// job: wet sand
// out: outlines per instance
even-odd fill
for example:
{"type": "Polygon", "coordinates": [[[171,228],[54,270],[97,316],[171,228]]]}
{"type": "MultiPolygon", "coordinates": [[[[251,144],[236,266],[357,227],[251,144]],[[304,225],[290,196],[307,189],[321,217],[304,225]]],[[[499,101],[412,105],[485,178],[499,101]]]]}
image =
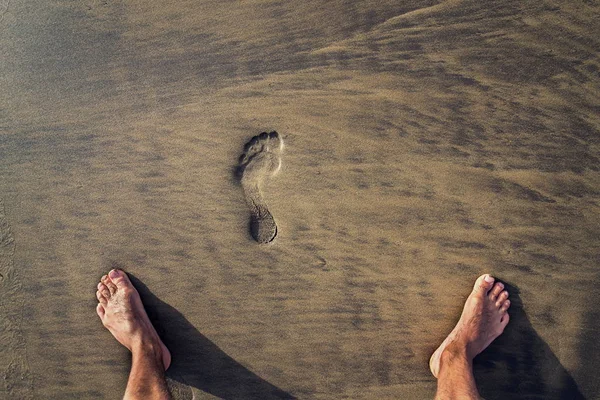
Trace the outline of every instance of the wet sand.
{"type": "Polygon", "coordinates": [[[250,1],[108,2],[104,1],[0,0],[0,280],[0,335],[1,399],[119,399],[125,386],[130,357],[101,325],[95,313],[95,287],[101,275],[118,265],[133,275],[174,357],[169,377],[177,398],[431,399],[436,384],[428,369],[428,357],[454,325],[474,279],[486,271],[513,285],[513,318],[503,338],[477,362],[476,373],[484,398],[600,399],[598,335],[600,238],[600,58],[600,9],[597,2],[447,1],[250,1]],[[263,196],[278,226],[274,242],[259,246],[249,233],[250,213],[235,169],[246,142],[255,135],[276,130],[285,142],[280,172],[264,183],[263,196]]]}

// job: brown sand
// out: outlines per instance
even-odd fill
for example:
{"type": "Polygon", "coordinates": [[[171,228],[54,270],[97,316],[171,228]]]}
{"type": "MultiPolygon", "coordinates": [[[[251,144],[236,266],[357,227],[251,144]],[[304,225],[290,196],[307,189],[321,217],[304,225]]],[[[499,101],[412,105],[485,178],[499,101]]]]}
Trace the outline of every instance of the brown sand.
{"type": "Polygon", "coordinates": [[[1,399],[117,399],[123,392],[129,366],[127,352],[104,330],[95,314],[95,287],[100,276],[114,265],[122,265],[153,292],[145,294],[174,350],[172,381],[179,398],[195,398],[421,399],[433,396],[436,382],[428,370],[428,357],[454,324],[475,277],[487,271],[516,286],[513,319],[500,345],[492,348],[475,369],[486,398],[600,398],[598,333],[599,329],[600,145],[600,8],[597,1],[327,1],[206,1],[0,0],[0,231],[0,337],[1,399]],[[277,221],[278,234],[273,244],[259,245],[250,236],[248,208],[234,170],[243,146],[254,134],[277,129],[286,143],[281,171],[263,186],[264,197],[277,221]]]}

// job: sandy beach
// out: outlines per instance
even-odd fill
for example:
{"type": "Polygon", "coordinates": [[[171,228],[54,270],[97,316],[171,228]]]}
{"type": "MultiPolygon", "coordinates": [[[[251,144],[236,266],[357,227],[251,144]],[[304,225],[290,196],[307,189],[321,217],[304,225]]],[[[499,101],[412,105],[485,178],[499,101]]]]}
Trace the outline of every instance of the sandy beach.
{"type": "Polygon", "coordinates": [[[434,396],[436,383],[427,366],[430,355],[454,326],[476,277],[488,272],[511,286],[511,321],[502,337],[476,360],[475,376],[485,399],[600,399],[600,304],[600,4],[596,1],[431,1],[282,1],[0,0],[0,391],[1,399],[116,399],[123,395],[131,358],[102,325],[95,312],[98,279],[114,266],[130,273],[161,336],[174,356],[168,377],[175,399],[426,399],[434,396]],[[248,198],[257,193],[242,184],[236,171],[244,147],[253,136],[274,130],[283,142],[280,170],[260,184],[260,197],[278,225],[276,237],[266,245],[253,239],[248,198]]]}

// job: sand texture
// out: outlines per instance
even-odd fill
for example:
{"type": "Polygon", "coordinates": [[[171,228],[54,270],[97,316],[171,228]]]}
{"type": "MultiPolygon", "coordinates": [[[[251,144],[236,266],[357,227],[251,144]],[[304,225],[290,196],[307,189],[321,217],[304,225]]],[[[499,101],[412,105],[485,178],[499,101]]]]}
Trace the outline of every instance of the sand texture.
{"type": "Polygon", "coordinates": [[[597,0],[404,1],[138,0],[0,0],[0,399],[117,399],[125,389],[130,355],[103,328],[95,313],[97,281],[114,265],[131,273],[174,359],[168,378],[177,399],[431,399],[436,384],[428,369],[428,358],[454,325],[475,278],[486,271],[511,284],[512,319],[503,337],[478,359],[475,369],[482,395],[488,399],[600,399],[600,303],[600,6],[597,0]],[[283,151],[239,160],[253,136],[276,131],[285,145],[283,151]],[[239,171],[252,158],[266,162],[244,181],[239,171]],[[278,156],[282,167],[272,175],[278,156]]]}

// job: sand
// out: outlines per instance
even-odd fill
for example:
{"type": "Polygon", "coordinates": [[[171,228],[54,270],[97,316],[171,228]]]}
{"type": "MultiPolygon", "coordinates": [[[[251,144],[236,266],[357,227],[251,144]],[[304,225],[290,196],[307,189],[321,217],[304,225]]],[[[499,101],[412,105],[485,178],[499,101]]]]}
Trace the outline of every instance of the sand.
{"type": "Polygon", "coordinates": [[[600,123],[600,8],[597,1],[341,1],[206,1],[0,0],[0,337],[1,399],[115,399],[124,392],[130,355],[105,331],[95,313],[95,287],[101,275],[118,265],[133,275],[174,359],[169,378],[177,398],[431,399],[436,384],[428,369],[429,356],[453,326],[476,276],[488,272],[511,284],[512,320],[504,336],[481,357],[475,368],[482,395],[487,398],[600,399],[599,352],[600,123]],[[236,169],[245,144],[255,135],[276,130],[285,144],[280,172],[261,183],[261,195],[277,224],[277,236],[269,244],[258,244],[250,232],[250,210],[236,169]]]}

